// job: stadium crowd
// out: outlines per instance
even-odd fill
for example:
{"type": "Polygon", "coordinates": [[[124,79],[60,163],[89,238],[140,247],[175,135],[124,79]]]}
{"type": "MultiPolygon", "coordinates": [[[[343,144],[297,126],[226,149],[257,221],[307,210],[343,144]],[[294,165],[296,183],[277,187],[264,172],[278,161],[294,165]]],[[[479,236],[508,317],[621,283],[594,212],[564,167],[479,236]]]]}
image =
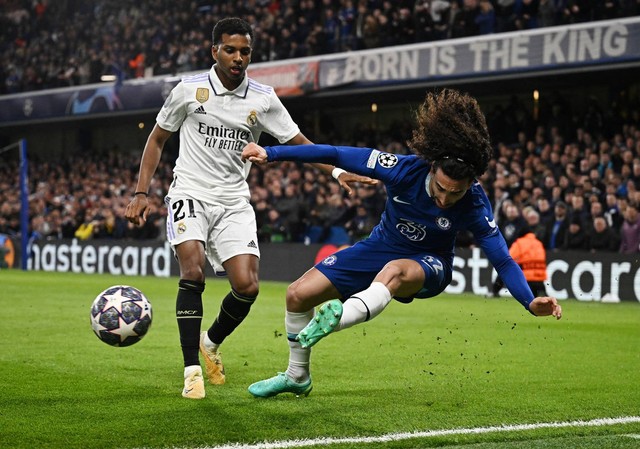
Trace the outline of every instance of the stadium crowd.
{"type": "Polygon", "coordinates": [[[303,0],[185,1],[151,0],[93,1],[1,0],[0,9],[0,95],[44,89],[100,82],[103,75],[113,75],[119,80],[207,69],[212,63],[208,43],[213,25],[221,18],[235,15],[246,19],[255,27],[254,63],[354,50],[405,44],[640,15],[640,0],[579,1],[575,0],[367,0],[303,0]]]}
{"type": "MultiPolygon", "coordinates": [[[[628,93],[604,113],[595,100],[583,111],[572,111],[560,96],[541,109],[539,118],[535,122],[525,106],[514,97],[508,104],[486,112],[496,151],[489,169],[480,180],[493,204],[496,221],[509,244],[525,225],[532,229],[548,250],[576,250],[639,253],[640,247],[640,95],[628,93]]],[[[138,169],[136,155],[129,156],[123,151],[111,150],[103,153],[86,151],[60,163],[34,163],[29,165],[30,209],[30,237],[47,239],[70,238],[86,239],[103,238],[164,239],[165,208],[163,200],[172,178],[171,163],[162,160],[152,184],[149,198],[155,209],[144,228],[136,228],[123,218],[123,211],[134,188],[138,169]]],[[[308,166],[285,162],[265,167],[253,167],[250,173],[251,201],[255,208],[260,242],[325,242],[349,244],[364,238],[378,221],[386,199],[384,186],[358,186],[354,196],[348,198],[333,179],[308,166]]],[[[365,126],[349,135],[310,136],[314,141],[373,147],[393,153],[407,153],[401,124],[395,123],[385,130],[370,129],[365,126]]],[[[20,234],[18,163],[0,164],[0,233],[11,235],[20,234]]],[[[469,235],[460,234],[458,240],[460,246],[474,245],[469,235]]],[[[329,123],[325,129],[338,129],[329,123]]]]}

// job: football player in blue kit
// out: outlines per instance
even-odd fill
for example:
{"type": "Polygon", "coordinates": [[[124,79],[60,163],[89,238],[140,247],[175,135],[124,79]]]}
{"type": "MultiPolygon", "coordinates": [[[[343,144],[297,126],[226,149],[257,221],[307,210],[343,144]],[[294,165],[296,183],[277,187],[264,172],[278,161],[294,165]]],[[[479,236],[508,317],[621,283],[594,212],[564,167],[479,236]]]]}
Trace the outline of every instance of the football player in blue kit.
{"type": "Polygon", "coordinates": [[[407,303],[416,298],[428,298],[440,294],[451,281],[456,233],[461,230],[470,230],[513,296],[533,315],[561,317],[562,309],[554,297],[534,297],[519,266],[511,258],[504,239],[496,225],[489,200],[476,178],[486,171],[492,151],[485,119],[475,99],[456,90],[446,89],[436,93],[429,93],[416,114],[417,125],[408,144],[416,155],[394,155],[374,149],[323,145],[277,146],[263,148],[254,143],[247,144],[242,155],[244,159],[260,164],[276,161],[322,162],[383,181],[386,187],[388,199],[380,221],[367,239],[325,258],[287,288],[285,322],[290,348],[289,364],[286,372],[250,385],[249,392],[256,397],[269,397],[285,392],[307,396],[312,388],[309,365],[311,346],[330,333],[370,320],[382,312],[392,299],[407,303]],[[321,304],[318,312],[314,317],[314,307],[321,304]]]}

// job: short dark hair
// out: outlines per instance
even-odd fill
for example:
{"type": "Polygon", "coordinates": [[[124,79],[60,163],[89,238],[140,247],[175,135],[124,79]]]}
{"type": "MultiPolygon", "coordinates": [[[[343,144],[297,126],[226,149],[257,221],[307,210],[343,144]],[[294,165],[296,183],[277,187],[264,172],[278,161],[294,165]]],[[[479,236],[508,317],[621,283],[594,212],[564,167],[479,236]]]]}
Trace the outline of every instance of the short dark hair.
{"type": "Polygon", "coordinates": [[[249,23],[242,19],[235,17],[221,19],[214,27],[212,33],[212,41],[213,45],[218,45],[221,41],[223,34],[233,35],[235,34],[248,35],[252,43],[254,38],[253,30],[249,24],[249,23]]]}
{"type": "Polygon", "coordinates": [[[431,92],[427,94],[425,99],[416,113],[416,127],[413,132],[412,139],[407,142],[408,146],[421,157],[431,162],[434,168],[440,168],[447,175],[454,179],[472,179],[481,175],[487,170],[489,161],[493,151],[485,118],[476,100],[467,94],[451,89],[444,89],[439,92],[431,92]]]}

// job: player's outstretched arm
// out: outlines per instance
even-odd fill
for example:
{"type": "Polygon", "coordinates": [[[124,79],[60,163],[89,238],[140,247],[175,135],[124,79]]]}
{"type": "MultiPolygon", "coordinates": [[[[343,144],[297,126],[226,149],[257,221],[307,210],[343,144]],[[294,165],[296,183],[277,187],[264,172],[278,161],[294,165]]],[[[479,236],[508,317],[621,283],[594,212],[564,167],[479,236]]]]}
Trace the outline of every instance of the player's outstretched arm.
{"type": "Polygon", "coordinates": [[[164,146],[166,142],[171,136],[172,132],[163,129],[156,123],[146,142],[141,160],[139,173],[135,193],[131,201],[127,206],[124,215],[127,220],[136,225],[141,226],[146,222],[150,210],[150,206],[147,197],[150,183],[159,163],[164,146]]]}
{"type": "MultiPolygon", "coordinates": [[[[349,196],[353,196],[354,192],[351,185],[357,183],[372,185],[376,185],[378,180],[369,177],[356,174],[343,170],[343,169],[326,164],[316,163],[311,163],[311,165],[323,172],[332,175],[349,196]]],[[[286,143],[290,145],[301,145],[314,144],[308,138],[301,133],[300,133],[286,143]]]]}
{"type": "Polygon", "coordinates": [[[556,298],[552,297],[536,297],[529,305],[529,309],[534,315],[539,316],[553,316],[559,319],[562,317],[562,309],[558,302],[556,298]]]}

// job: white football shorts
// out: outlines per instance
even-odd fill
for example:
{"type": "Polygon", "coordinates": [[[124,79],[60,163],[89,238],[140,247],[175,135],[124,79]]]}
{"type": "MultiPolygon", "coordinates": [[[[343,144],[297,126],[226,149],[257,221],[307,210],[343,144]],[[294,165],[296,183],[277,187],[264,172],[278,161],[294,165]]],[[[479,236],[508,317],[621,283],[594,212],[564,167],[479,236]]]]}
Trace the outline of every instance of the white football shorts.
{"type": "Polygon", "coordinates": [[[230,208],[215,204],[205,203],[190,197],[168,197],[164,199],[168,207],[167,228],[167,238],[175,252],[175,246],[190,239],[204,242],[206,256],[217,275],[224,275],[224,269],[222,263],[237,255],[244,254],[252,254],[260,257],[258,245],[255,213],[250,203],[230,208]]]}

